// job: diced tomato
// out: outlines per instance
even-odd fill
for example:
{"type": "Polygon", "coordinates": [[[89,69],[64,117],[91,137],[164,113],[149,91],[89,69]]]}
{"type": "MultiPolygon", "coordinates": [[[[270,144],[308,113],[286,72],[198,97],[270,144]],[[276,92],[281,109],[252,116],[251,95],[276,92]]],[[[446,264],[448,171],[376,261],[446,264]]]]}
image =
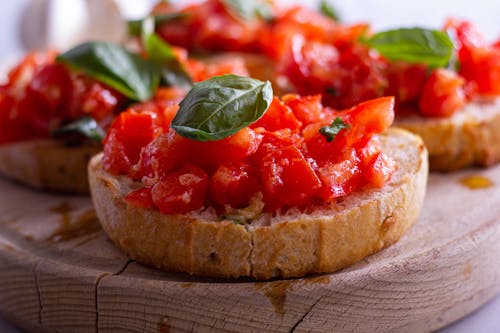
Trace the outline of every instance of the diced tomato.
{"type": "Polygon", "coordinates": [[[126,153],[126,149],[120,137],[119,130],[111,128],[104,141],[104,148],[103,157],[102,161],[104,170],[105,170],[113,174],[127,174],[131,171],[132,165],[126,153]]]}
{"type": "Polygon", "coordinates": [[[445,24],[444,29],[452,32],[455,34],[455,38],[458,43],[459,50],[466,48],[474,48],[481,47],[485,46],[485,41],[483,36],[471,22],[463,20],[452,19],[448,19],[445,24]]]}
{"type": "MultiPolygon", "coordinates": [[[[377,54],[365,47],[360,45],[354,45],[343,50],[339,57],[340,73],[338,77],[334,76],[334,83],[331,91],[326,90],[327,94],[324,95],[324,101],[327,105],[339,108],[351,107],[356,104],[372,99],[383,96],[384,92],[388,85],[386,74],[387,62],[377,54]]],[[[335,71],[332,75],[336,75],[335,71]]]]}
{"type": "MultiPolygon", "coordinates": [[[[331,142],[328,142],[325,136],[324,136],[319,132],[322,127],[331,125],[331,121],[323,121],[311,124],[305,127],[302,133],[304,139],[307,152],[307,156],[311,157],[317,161],[331,160],[332,159],[336,160],[336,156],[340,153],[340,151],[343,147],[339,146],[336,139],[331,142]]],[[[348,129],[344,129],[338,134],[336,138],[340,136],[342,132],[348,129]]]]}
{"type": "Polygon", "coordinates": [[[318,12],[302,6],[295,6],[290,8],[277,18],[275,24],[277,29],[290,30],[294,30],[303,34],[306,38],[314,40],[327,40],[335,37],[330,35],[337,26],[337,24],[332,20],[319,13],[318,12]]]}
{"type": "MultiPolygon", "coordinates": [[[[186,13],[186,17],[178,20],[162,24],[156,29],[160,36],[170,43],[195,51],[256,51],[258,48],[258,42],[265,21],[258,19],[253,19],[243,20],[228,11],[222,1],[216,0],[210,0],[200,3],[187,6],[180,12],[186,13]]],[[[157,12],[165,11],[169,11],[172,9],[157,9],[157,12]]]]}
{"type": "Polygon", "coordinates": [[[257,151],[262,140],[262,136],[256,133],[253,129],[247,127],[226,138],[217,141],[199,142],[201,141],[188,140],[187,147],[190,152],[189,161],[192,163],[206,167],[211,168],[215,167],[221,164],[233,162],[239,162],[257,151]]]}
{"type": "Polygon", "coordinates": [[[282,13],[278,13],[269,32],[261,36],[261,50],[273,59],[279,60],[290,46],[294,37],[299,34],[303,36],[305,40],[321,42],[339,48],[346,47],[350,45],[366,32],[368,28],[368,24],[363,24],[347,25],[339,24],[314,10],[299,6],[295,6],[290,8],[282,13]]]}
{"type": "Polygon", "coordinates": [[[37,68],[44,66],[44,65],[53,63],[56,55],[56,53],[52,51],[46,52],[32,52],[26,55],[19,64],[10,70],[8,76],[8,80],[7,87],[10,89],[15,91],[14,94],[21,93],[31,80],[37,68]]]}
{"type": "Polygon", "coordinates": [[[468,81],[472,82],[476,87],[478,93],[489,95],[496,95],[500,94],[500,48],[498,44],[487,45],[483,36],[471,22],[451,19],[446,23],[445,28],[452,31],[455,35],[458,43],[460,67],[460,74],[468,81]]]}
{"type": "Polygon", "coordinates": [[[135,207],[139,207],[146,208],[150,209],[155,207],[155,205],[152,198],[151,189],[150,187],[145,187],[131,192],[124,197],[125,202],[130,205],[135,207]]]}
{"type": "Polygon", "coordinates": [[[343,49],[337,49],[329,44],[306,40],[302,35],[298,35],[293,38],[289,55],[281,61],[278,71],[287,77],[296,89],[298,93],[306,95],[311,94],[322,94],[324,103],[329,106],[340,108],[350,107],[355,104],[374,98],[382,96],[388,85],[385,73],[387,65],[386,61],[366,47],[359,45],[350,46],[343,49]]]}
{"type": "Polygon", "coordinates": [[[72,119],[81,117],[82,113],[90,115],[97,121],[100,121],[111,115],[113,115],[115,110],[122,104],[125,99],[122,95],[114,90],[109,88],[98,82],[92,82],[85,90],[82,97],[74,96],[81,104],[73,104],[73,110],[76,110],[76,114],[70,116],[72,119]]]}
{"type": "Polygon", "coordinates": [[[381,147],[380,142],[377,137],[372,137],[366,144],[365,146],[359,149],[358,148],[357,154],[360,160],[360,162],[363,168],[364,169],[368,168],[375,160],[380,153],[381,151],[381,147]]]}
{"type": "Polygon", "coordinates": [[[212,77],[227,74],[234,74],[242,76],[249,76],[249,73],[243,59],[235,55],[235,56],[221,58],[214,57],[206,59],[203,61],[192,59],[186,62],[186,68],[192,79],[196,82],[206,80],[212,77]]]}
{"type": "Polygon", "coordinates": [[[16,118],[25,124],[33,133],[33,137],[48,137],[51,131],[61,124],[64,119],[63,113],[70,100],[72,92],[72,81],[65,67],[59,64],[54,63],[45,65],[34,69],[33,76],[25,88],[24,95],[18,102],[16,118]]]}
{"type": "Polygon", "coordinates": [[[142,149],[138,163],[134,166],[133,175],[133,179],[139,179],[143,177],[149,178],[143,181],[147,185],[151,185],[155,182],[164,178],[172,171],[179,168],[188,161],[188,156],[190,153],[188,150],[189,140],[176,134],[174,130],[170,131],[158,137],[142,149]]]}
{"type": "Polygon", "coordinates": [[[168,134],[161,136],[147,147],[136,168],[136,175],[134,178],[153,174],[160,179],[173,170],[179,167],[185,163],[190,163],[210,169],[215,168],[222,164],[229,163],[238,163],[257,151],[263,137],[250,128],[244,128],[233,135],[221,140],[210,142],[203,142],[191,140],[178,135],[174,130],[170,130],[168,134]]]}
{"type": "Polygon", "coordinates": [[[50,123],[60,122],[60,119],[49,117],[53,114],[42,105],[37,103],[37,98],[35,98],[31,95],[25,95],[22,99],[16,102],[11,113],[11,118],[12,124],[16,123],[20,126],[24,127],[22,131],[25,135],[24,137],[19,137],[21,139],[49,138],[51,129],[56,127],[50,123]]]}
{"type": "Polygon", "coordinates": [[[340,131],[332,142],[327,142],[326,138],[319,131],[321,127],[330,125],[332,121],[323,121],[311,124],[302,130],[305,141],[308,155],[320,162],[328,160],[337,162],[338,157],[345,149],[353,147],[363,147],[374,134],[383,132],[392,124],[394,117],[394,97],[383,97],[377,99],[368,101],[341,112],[337,112],[336,116],[342,119],[349,127],[340,131]]]}
{"type": "Polygon", "coordinates": [[[469,50],[468,55],[462,57],[460,73],[465,79],[476,84],[477,92],[486,95],[500,95],[500,47],[483,47],[481,48],[473,48],[469,50]]]}
{"type": "Polygon", "coordinates": [[[274,150],[284,148],[290,146],[302,147],[304,141],[302,137],[297,133],[288,129],[284,129],[276,131],[268,131],[261,127],[254,129],[263,138],[257,152],[250,157],[255,163],[259,163],[265,155],[269,152],[274,150]]]}
{"type": "Polygon", "coordinates": [[[25,128],[24,123],[13,121],[12,117],[12,113],[15,112],[15,106],[16,104],[14,98],[8,95],[4,94],[0,92],[0,144],[4,143],[13,142],[17,141],[21,139],[25,136],[28,129],[25,128]]]}
{"type": "Polygon", "coordinates": [[[67,70],[63,65],[54,63],[40,68],[35,74],[27,88],[26,94],[37,101],[42,109],[55,114],[61,112],[61,108],[66,106],[71,93],[72,83],[70,76],[67,70]]]}
{"type": "Polygon", "coordinates": [[[242,162],[238,163],[230,163],[219,166],[210,179],[209,198],[215,203],[222,205],[228,204],[235,208],[239,208],[247,206],[250,200],[260,189],[258,174],[257,169],[248,163],[242,162]]]}
{"type": "Polygon", "coordinates": [[[303,126],[325,119],[325,113],[321,101],[322,97],[321,95],[301,96],[293,94],[282,96],[283,100],[287,106],[291,108],[293,112],[297,119],[301,122],[303,126]]]}
{"type": "Polygon", "coordinates": [[[321,183],[311,166],[299,150],[293,146],[289,146],[284,148],[271,151],[264,157],[260,163],[260,175],[263,186],[265,200],[270,204],[268,208],[287,206],[298,206],[306,204],[311,198],[321,187],[321,183]]]}
{"type": "Polygon", "coordinates": [[[379,152],[369,165],[364,169],[363,175],[367,183],[372,186],[377,188],[381,188],[388,181],[395,170],[395,162],[389,157],[385,154],[381,152],[379,152]]]}
{"type": "Polygon", "coordinates": [[[205,206],[206,197],[208,188],[208,175],[201,168],[191,165],[187,165],[178,171],[172,172],[152,186],[151,193],[152,199],[156,207],[164,214],[181,214],[201,209],[205,206]]]}
{"type": "Polygon", "coordinates": [[[360,162],[358,157],[357,157],[355,149],[351,149],[342,155],[346,156],[338,162],[332,162],[330,161],[323,164],[318,170],[318,175],[323,185],[321,189],[320,196],[324,201],[331,202],[337,198],[350,194],[357,187],[362,171],[359,166],[360,162]]]}
{"type": "Polygon", "coordinates": [[[150,143],[157,137],[163,133],[164,129],[162,119],[162,114],[157,112],[154,106],[146,103],[142,105],[133,107],[122,113],[115,119],[109,132],[104,141],[104,148],[106,157],[104,165],[105,169],[112,173],[123,174],[129,174],[132,178],[137,179],[143,176],[151,174],[152,170],[139,170],[138,166],[133,166],[139,162],[141,155],[141,150],[150,143]]]}
{"type": "Polygon", "coordinates": [[[156,90],[154,98],[155,101],[169,103],[167,104],[177,105],[185,96],[187,92],[185,89],[180,88],[172,86],[173,87],[161,87],[156,90]]]}
{"type": "Polygon", "coordinates": [[[120,139],[126,148],[125,153],[132,164],[135,164],[139,160],[139,156],[141,149],[161,133],[161,127],[155,124],[156,113],[144,112],[139,113],[131,110],[128,112],[124,112],[119,115],[113,124],[113,128],[117,129],[119,134],[120,139]]]}
{"type": "Polygon", "coordinates": [[[291,37],[290,44],[281,57],[278,66],[277,71],[288,79],[300,94],[307,95],[314,93],[317,94],[327,94],[333,91],[335,83],[334,81],[339,79],[341,74],[341,69],[339,65],[339,51],[332,45],[317,41],[309,41],[301,34],[297,34],[291,37]]]}
{"type": "Polygon", "coordinates": [[[434,71],[426,82],[419,101],[420,112],[426,116],[439,117],[448,117],[450,116],[464,105],[466,100],[465,97],[464,88],[465,80],[459,76],[456,72],[445,69],[438,69],[434,71]]]}
{"type": "Polygon", "coordinates": [[[349,131],[346,131],[344,137],[347,138],[346,143],[348,147],[353,145],[357,142],[362,141],[363,138],[371,138],[374,134],[383,132],[391,126],[394,120],[394,97],[382,97],[361,103],[348,110],[341,112],[339,116],[347,122],[351,127],[349,131]]]}
{"type": "Polygon", "coordinates": [[[384,95],[391,96],[395,96],[397,103],[417,102],[421,93],[427,77],[427,73],[428,69],[426,65],[420,64],[409,64],[402,62],[395,63],[391,63],[388,67],[387,77],[389,85],[384,95]]]}
{"type": "Polygon", "coordinates": [[[301,127],[302,123],[298,120],[291,109],[277,97],[274,98],[269,108],[263,116],[257,122],[252,125],[252,128],[262,127],[269,131],[275,131],[286,128],[294,131],[298,131],[301,127]]]}
{"type": "Polygon", "coordinates": [[[163,126],[163,132],[167,132],[170,127],[172,121],[175,117],[180,106],[176,105],[160,105],[162,117],[163,117],[163,122],[162,120],[163,126]]]}
{"type": "Polygon", "coordinates": [[[190,142],[191,141],[179,135],[171,128],[168,132],[158,137],[141,151],[140,159],[135,168],[137,173],[142,176],[153,177],[153,182],[163,178],[172,171],[179,168],[184,164],[187,163],[190,152],[188,152],[190,142]]]}

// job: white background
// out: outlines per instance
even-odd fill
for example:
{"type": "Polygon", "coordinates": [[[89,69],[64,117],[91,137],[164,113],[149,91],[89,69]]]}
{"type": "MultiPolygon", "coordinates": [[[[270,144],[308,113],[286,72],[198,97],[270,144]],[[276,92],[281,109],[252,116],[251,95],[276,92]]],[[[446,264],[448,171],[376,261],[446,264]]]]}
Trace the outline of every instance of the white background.
{"type": "MultiPolygon", "coordinates": [[[[500,38],[500,0],[425,0],[413,1],[391,0],[331,0],[345,22],[353,22],[362,21],[371,22],[375,30],[404,26],[423,26],[435,28],[441,27],[447,17],[452,16],[471,20],[477,24],[489,40],[500,38]]],[[[0,1],[0,62],[15,54],[19,54],[23,52],[18,36],[18,26],[21,15],[29,0],[4,1],[0,1]]],[[[469,332],[496,333],[500,332],[500,295],[471,315],[440,331],[442,333],[464,333],[469,332]]],[[[21,331],[12,326],[0,317],[0,332],[11,333],[21,331]]],[[[152,3],[152,0],[119,0],[124,3],[136,3],[142,1],[152,3]]],[[[317,1],[301,1],[315,7],[317,1]]],[[[287,3],[293,3],[293,0],[283,1],[287,3]]]]}

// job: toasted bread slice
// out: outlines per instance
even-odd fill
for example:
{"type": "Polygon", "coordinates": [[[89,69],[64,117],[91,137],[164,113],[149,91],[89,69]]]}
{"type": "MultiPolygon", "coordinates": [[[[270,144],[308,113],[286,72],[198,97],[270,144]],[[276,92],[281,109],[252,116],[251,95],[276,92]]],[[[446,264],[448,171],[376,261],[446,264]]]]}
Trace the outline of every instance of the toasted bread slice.
{"type": "Polygon", "coordinates": [[[471,166],[479,166],[486,167],[500,161],[500,98],[479,100],[468,104],[449,118],[429,118],[416,115],[396,116],[395,125],[406,129],[422,137],[429,152],[430,169],[434,171],[451,171],[471,166]]]}
{"type": "Polygon", "coordinates": [[[0,145],[0,173],[9,178],[30,186],[35,188],[72,193],[80,193],[84,194],[89,192],[87,169],[87,164],[91,157],[100,151],[102,147],[95,145],[91,145],[67,146],[62,142],[55,140],[34,140],[0,145]]]}
{"type": "Polygon", "coordinates": [[[229,278],[250,277],[261,279],[297,277],[312,273],[331,272],[347,266],[397,241],[417,218],[423,202],[428,172],[427,152],[420,138],[403,130],[391,129],[380,137],[384,151],[396,161],[397,169],[388,184],[380,189],[369,189],[349,195],[339,202],[321,207],[311,207],[305,211],[296,209],[283,214],[263,214],[248,224],[238,224],[229,220],[222,220],[211,210],[181,215],[164,215],[155,209],[138,208],[128,205],[123,199],[126,193],[143,185],[123,176],[114,176],[103,170],[101,162],[102,154],[95,156],[89,164],[89,176],[92,198],[99,218],[104,229],[117,246],[133,259],[170,271],[177,271],[204,276],[229,278]]]}

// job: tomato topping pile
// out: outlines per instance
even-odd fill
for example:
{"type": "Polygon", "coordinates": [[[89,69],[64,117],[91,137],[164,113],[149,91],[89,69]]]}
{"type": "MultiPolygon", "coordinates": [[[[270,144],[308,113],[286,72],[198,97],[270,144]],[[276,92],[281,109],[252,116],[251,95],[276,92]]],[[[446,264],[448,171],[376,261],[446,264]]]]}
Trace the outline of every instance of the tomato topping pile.
{"type": "Polygon", "coordinates": [[[459,45],[458,54],[460,65],[459,73],[468,83],[473,85],[472,89],[476,90],[478,93],[488,95],[496,95],[500,94],[500,40],[492,44],[488,44],[480,33],[470,22],[454,20],[449,20],[444,27],[454,33],[459,45]]]}
{"type": "MultiPolygon", "coordinates": [[[[241,20],[228,10],[222,1],[205,1],[198,4],[192,4],[181,9],[180,13],[186,14],[184,17],[171,21],[172,24],[163,24],[157,30],[159,35],[171,43],[196,52],[219,51],[239,51],[254,52],[259,49],[259,38],[265,30],[265,27],[260,19],[241,20]]],[[[178,8],[169,2],[160,2],[153,10],[153,15],[178,13],[178,8]]]]}
{"type": "MultiPolygon", "coordinates": [[[[0,144],[25,140],[49,138],[52,133],[64,125],[80,119],[85,116],[90,116],[103,128],[107,128],[115,116],[124,109],[127,98],[115,90],[55,60],[57,53],[50,51],[45,53],[39,52],[30,53],[15,67],[10,71],[6,83],[0,86],[0,144]]],[[[185,49],[175,48],[176,55],[188,74],[194,82],[201,81],[216,75],[231,73],[247,76],[248,72],[244,62],[240,58],[228,59],[221,59],[197,60],[189,57],[185,49]]],[[[180,88],[158,88],[154,101],[140,105],[139,109],[157,109],[159,104],[177,102],[183,98],[186,92],[180,88]]],[[[150,137],[151,133],[142,133],[139,129],[147,127],[144,123],[150,120],[143,118],[133,119],[139,124],[131,124],[119,117],[118,121],[125,130],[131,129],[144,140],[150,137]]],[[[164,118],[170,121],[174,116],[164,118]]],[[[131,146],[126,149],[134,150],[131,146]]]]}
{"type": "Polygon", "coordinates": [[[0,85],[0,144],[5,143],[31,139],[48,138],[54,130],[64,124],[78,119],[86,115],[90,116],[103,125],[110,122],[113,115],[123,104],[124,97],[114,90],[84,75],[72,71],[64,65],[55,62],[56,52],[39,53],[35,52],[28,55],[15,67],[9,72],[7,83],[0,85]]]}
{"type": "Polygon", "coordinates": [[[336,111],[321,104],[321,96],[301,96],[295,94],[284,96],[281,100],[275,97],[266,113],[256,122],[221,140],[204,142],[192,140],[179,135],[169,125],[178,108],[174,101],[159,100],[135,106],[124,112],[114,121],[105,141],[103,163],[104,169],[116,175],[125,175],[142,182],[143,187],[128,194],[125,199],[131,205],[141,207],[155,207],[164,214],[180,214],[212,207],[222,214],[229,208],[243,208],[248,206],[253,197],[262,197],[266,212],[335,202],[339,198],[368,187],[382,187],[389,179],[395,169],[394,161],[382,152],[376,134],[386,130],[392,123],[394,115],[394,98],[386,97],[368,101],[343,111],[336,111]],[[320,132],[321,128],[340,121],[345,125],[330,141],[320,132]]]}
{"type": "Polygon", "coordinates": [[[280,89],[304,95],[320,94],[325,105],[339,109],[346,108],[367,100],[384,96],[396,96],[396,110],[409,110],[428,117],[449,117],[476,96],[500,95],[500,42],[488,44],[470,22],[451,20],[443,27],[454,36],[457,43],[458,71],[431,68],[424,64],[390,61],[362,42],[362,37],[371,35],[369,25],[363,23],[350,25],[339,23],[314,10],[299,6],[287,8],[272,7],[273,20],[240,18],[230,11],[223,0],[207,0],[200,3],[179,8],[174,5],[162,3],[155,8],[154,13],[169,13],[180,12],[185,14],[184,18],[163,23],[158,27],[158,33],[169,42],[195,51],[214,52],[234,51],[258,53],[270,59],[274,64],[275,76],[280,84],[280,89]]]}

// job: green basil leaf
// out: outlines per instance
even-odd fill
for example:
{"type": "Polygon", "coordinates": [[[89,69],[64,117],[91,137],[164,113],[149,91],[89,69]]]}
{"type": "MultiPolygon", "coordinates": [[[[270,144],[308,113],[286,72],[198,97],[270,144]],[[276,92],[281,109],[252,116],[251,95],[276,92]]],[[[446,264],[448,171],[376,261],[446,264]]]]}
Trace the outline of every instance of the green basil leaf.
{"type": "Polygon", "coordinates": [[[130,52],[123,47],[115,44],[102,42],[88,42],[79,45],[72,49],[58,56],[57,60],[82,71],[89,76],[115,89],[131,99],[138,101],[145,101],[151,98],[159,83],[160,75],[156,68],[153,64],[130,52]]]}
{"type": "Polygon", "coordinates": [[[267,21],[271,21],[274,17],[273,10],[272,6],[270,2],[265,0],[222,0],[222,2],[229,12],[234,14],[238,18],[245,20],[249,20],[259,18],[261,18],[267,21]]]}
{"type": "Polygon", "coordinates": [[[332,19],[335,21],[340,21],[340,17],[336,9],[330,4],[329,4],[328,0],[322,0],[320,3],[320,11],[323,15],[332,19]]]}
{"type": "MultiPolygon", "coordinates": [[[[158,14],[153,16],[154,20],[156,26],[166,23],[173,22],[187,18],[189,15],[186,13],[179,12],[177,13],[158,14]]],[[[127,22],[128,32],[130,36],[140,36],[142,32],[143,22],[143,18],[138,20],[131,20],[127,22]]]]}
{"type": "Polygon", "coordinates": [[[161,85],[169,87],[173,86],[183,88],[190,89],[193,84],[192,78],[190,76],[179,62],[173,62],[167,66],[164,66],[160,68],[161,81],[161,85]]]}
{"type": "Polygon", "coordinates": [[[329,142],[333,141],[334,139],[341,130],[345,129],[350,128],[350,125],[346,124],[340,117],[336,117],[332,123],[331,125],[320,128],[319,133],[326,137],[326,141],[329,142]]]}
{"type": "Polygon", "coordinates": [[[105,131],[101,128],[93,118],[89,116],[85,116],[73,122],[67,124],[58,129],[51,134],[55,137],[60,137],[68,135],[79,134],[94,141],[101,143],[104,139],[105,135],[105,131]]]}
{"type": "Polygon", "coordinates": [[[450,61],[453,54],[454,46],[448,34],[442,31],[419,28],[401,28],[403,29],[391,30],[378,33],[367,39],[361,41],[375,49],[386,58],[392,61],[403,61],[409,63],[421,63],[426,64],[432,68],[437,67],[445,67],[450,61]]]}
{"type": "Polygon", "coordinates": [[[250,78],[230,74],[216,77],[195,84],[181,103],[178,111],[170,126],[176,130],[178,134],[194,140],[203,141],[210,141],[222,139],[255,122],[268,110],[273,98],[273,91],[269,81],[264,82],[250,78]]]}
{"type": "Polygon", "coordinates": [[[189,88],[192,86],[193,82],[183,65],[176,56],[171,46],[160,37],[154,33],[154,23],[152,18],[144,19],[142,38],[144,48],[150,60],[160,66],[159,70],[161,77],[161,86],[175,86],[189,88]]]}

